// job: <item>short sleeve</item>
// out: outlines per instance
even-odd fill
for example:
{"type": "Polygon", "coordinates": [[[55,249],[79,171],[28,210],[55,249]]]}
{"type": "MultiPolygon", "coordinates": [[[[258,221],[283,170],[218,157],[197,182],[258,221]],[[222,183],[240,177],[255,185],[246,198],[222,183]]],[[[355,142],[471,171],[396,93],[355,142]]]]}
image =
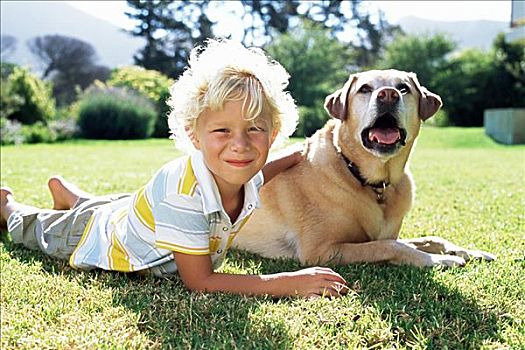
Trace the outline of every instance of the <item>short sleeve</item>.
{"type": "Polygon", "coordinates": [[[205,215],[202,210],[202,205],[199,205],[200,200],[198,198],[182,195],[170,195],[153,208],[152,212],[155,220],[155,247],[192,255],[207,255],[210,253],[209,248],[209,224],[205,215]]]}

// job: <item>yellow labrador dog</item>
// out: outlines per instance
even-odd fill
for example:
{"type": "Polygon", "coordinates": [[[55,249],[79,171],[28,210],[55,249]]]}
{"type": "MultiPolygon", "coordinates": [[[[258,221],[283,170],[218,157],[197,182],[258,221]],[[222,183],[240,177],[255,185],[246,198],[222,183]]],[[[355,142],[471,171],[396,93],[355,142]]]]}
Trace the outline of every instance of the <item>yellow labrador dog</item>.
{"type": "Polygon", "coordinates": [[[414,195],[414,185],[407,162],[423,121],[435,114],[442,105],[441,98],[420,85],[415,74],[394,70],[366,72],[352,75],[343,87],[326,98],[325,107],[333,119],[304,143],[304,161],[276,177],[261,189],[262,208],[256,211],[234,241],[236,247],[268,257],[285,257],[298,259],[303,265],[332,262],[342,264],[365,262],[386,262],[419,266],[443,265],[448,266],[464,265],[466,259],[475,258],[494,260],[494,256],[486,252],[464,249],[438,237],[427,237],[399,241],[398,236],[404,218],[411,206],[414,195]]]}

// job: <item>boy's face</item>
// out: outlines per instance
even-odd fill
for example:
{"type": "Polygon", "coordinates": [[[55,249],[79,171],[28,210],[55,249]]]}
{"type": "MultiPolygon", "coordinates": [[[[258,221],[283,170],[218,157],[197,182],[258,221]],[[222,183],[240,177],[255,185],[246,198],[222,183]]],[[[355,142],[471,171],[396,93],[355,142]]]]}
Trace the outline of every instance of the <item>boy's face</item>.
{"type": "Polygon", "coordinates": [[[253,177],[265,164],[271,146],[275,138],[271,128],[270,118],[260,117],[253,121],[245,119],[242,109],[243,101],[227,101],[222,111],[212,111],[207,109],[198,117],[195,133],[194,146],[203,153],[205,163],[212,173],[221,193],[236,191],[253,177]]]}

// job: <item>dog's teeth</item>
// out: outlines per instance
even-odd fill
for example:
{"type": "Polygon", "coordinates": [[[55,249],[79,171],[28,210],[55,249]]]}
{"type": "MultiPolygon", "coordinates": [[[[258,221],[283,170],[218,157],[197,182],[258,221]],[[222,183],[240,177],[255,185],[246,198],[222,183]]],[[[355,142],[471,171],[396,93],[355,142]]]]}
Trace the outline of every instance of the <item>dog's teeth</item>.
{"type": "Polygon", "coordinates": [[[369,131],[368,138],[371,142],[378,142],[378,140],[377,135],[376,137],[372,131],[369,131]]]}

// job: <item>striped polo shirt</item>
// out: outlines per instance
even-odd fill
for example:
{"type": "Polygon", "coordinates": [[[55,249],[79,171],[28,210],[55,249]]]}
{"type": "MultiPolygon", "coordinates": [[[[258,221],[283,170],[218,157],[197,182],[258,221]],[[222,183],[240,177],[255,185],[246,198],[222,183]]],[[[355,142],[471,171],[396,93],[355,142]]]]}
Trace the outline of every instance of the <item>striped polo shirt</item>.
{"type": "Polygon", "coordinates": [[[221,198],[213,176],[205,164],[201,152],[197,151],[190,156],[180,158],[164,165],[145,186],[131,196],[103,205],[94,212],[89,221],[80,242],[70,258],[70,265],[75,268],[84,269],[101,268],[107,270],[130,272],[152,268],[159,275],[176,272],[177,268],[174,260],[173,251],[192,255],[210,255],[215,269],[219,266],[236,235],[252,213],[260,204],[258,192],[263,183],[262,171],[258,173],[244,186],[245,198],[243,208],[236,222],[231,222],[222,205],[221,198]]]}

